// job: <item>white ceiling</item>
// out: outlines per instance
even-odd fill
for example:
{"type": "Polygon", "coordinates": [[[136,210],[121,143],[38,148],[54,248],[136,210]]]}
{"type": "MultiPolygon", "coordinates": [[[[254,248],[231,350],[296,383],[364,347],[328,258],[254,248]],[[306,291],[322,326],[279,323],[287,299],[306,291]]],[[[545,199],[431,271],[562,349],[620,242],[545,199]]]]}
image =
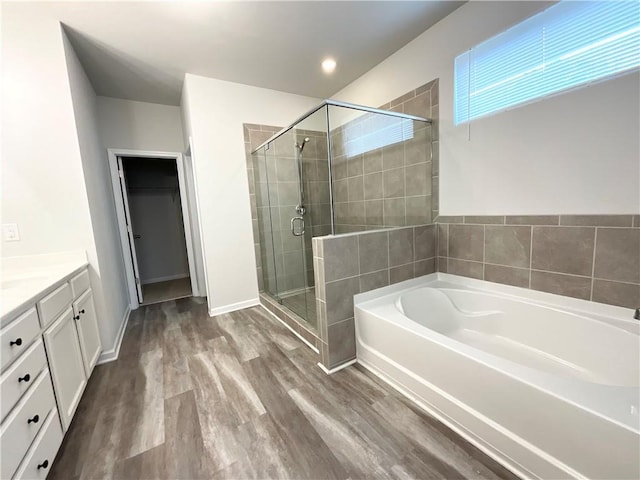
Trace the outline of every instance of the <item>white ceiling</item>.
{"type": "Polygon", "coordinates": [[[273,2],[199,2],[185,1],[163,2],[45,2],[37,4],[37,8],[61,21],[97,93],[101,95],[178,106],[185,72],[325,99],[354,80],[464,3],[448,1],[371,1],[339,2],[317,1],[273,2]],[[320,63],[325,55],[331,55],[339,62],[335,73],[329,77],[322,73],[320,63]]]}

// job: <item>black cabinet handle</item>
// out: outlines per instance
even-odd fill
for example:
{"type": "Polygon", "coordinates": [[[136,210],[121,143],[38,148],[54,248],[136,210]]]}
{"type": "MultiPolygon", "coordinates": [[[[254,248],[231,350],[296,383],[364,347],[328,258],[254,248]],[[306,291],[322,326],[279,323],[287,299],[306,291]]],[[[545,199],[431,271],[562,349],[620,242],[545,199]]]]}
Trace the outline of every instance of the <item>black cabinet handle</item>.
{"type": "Polygon", "coordinates": [[[21,346],[22,344],[22,339],[20,338],[18,338],[14,341],[10,341],[10,346],[15,346],[13,345],[21,346]]]}
{"type": "Polygon", "coordinates": [[[38,465],[37,468],[38,470],[42,468],[46,469],[47,468],[49,464],[48,460],[45,460],[43,463],[38,465]]]}
{"type": "Polygon", "coordinates": [[[39,415],[36,414],[33,418],[29,419],[28,420],[28,424],[34,423],[38,423],[39,419],[39,415]]]}
{"type": "Polygon", "coordinates": [[[79,311],[79,314],[84,314],[85,312],[85,310],[83,309],[79,311]]]}
{"type": "Polygon", "coordinates": [[[79,314],[78,316],[73,316],[74,321],[75,320],[79,320],[80,318],[79,314]]]}
{"type": "Polygon", "coordinates": [[[30,378],[30,374],[27,374],[22,377],[20,377],[18,378],[18,382],[23,382],[21,381],[28,382],[29,382],[31,377],[30,378]]]}

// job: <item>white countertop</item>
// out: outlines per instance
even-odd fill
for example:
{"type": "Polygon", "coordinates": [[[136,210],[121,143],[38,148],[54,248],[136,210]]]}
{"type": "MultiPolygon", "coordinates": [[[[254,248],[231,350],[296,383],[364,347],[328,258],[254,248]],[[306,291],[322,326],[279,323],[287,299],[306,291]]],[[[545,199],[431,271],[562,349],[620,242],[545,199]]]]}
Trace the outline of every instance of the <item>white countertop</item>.
{"type": "Polygon", "coordinates": [[[3,258],[0,275],[0,325],[3,326],[8,323],[23,310],[54,289],[55,285],[61,283],[80,271],[89,264],[84,251],[51,254],[3,258]]]}

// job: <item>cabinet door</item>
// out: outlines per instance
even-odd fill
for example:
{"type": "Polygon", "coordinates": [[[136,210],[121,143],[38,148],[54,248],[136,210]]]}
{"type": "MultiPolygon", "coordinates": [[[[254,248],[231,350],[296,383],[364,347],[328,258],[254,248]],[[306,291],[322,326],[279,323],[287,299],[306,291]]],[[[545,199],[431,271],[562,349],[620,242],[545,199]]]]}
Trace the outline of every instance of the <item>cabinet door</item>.
{"type": "Polygon", "coordinates": [[[101,345],[95,308],[92,295],[92,290],[89,289],[77,300],[73,304],[80,345],[84,363],[84,368],[88,379],[101,353],[101,345]]]}
{"type": "Polygon", "coordinates": [[[57,402],[63,428],[66,432],[70,424],[79,401],[86,385],[86,378],[80,346],[72,310],[70,307],[59,317],[43,335],[57,402]]]}

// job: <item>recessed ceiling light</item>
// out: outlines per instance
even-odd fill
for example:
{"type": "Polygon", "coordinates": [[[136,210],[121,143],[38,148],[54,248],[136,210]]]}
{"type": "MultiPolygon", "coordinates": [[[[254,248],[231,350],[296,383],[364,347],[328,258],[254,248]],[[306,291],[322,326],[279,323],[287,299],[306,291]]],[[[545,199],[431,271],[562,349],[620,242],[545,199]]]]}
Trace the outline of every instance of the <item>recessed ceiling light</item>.
{"type": "Polygon", "coordinates": [[[328,74],[333,73],[336,67],[336,61],[332,58],[328,58],[324,59],[322,63],[322,68],[324,72],[328,74]]]}

